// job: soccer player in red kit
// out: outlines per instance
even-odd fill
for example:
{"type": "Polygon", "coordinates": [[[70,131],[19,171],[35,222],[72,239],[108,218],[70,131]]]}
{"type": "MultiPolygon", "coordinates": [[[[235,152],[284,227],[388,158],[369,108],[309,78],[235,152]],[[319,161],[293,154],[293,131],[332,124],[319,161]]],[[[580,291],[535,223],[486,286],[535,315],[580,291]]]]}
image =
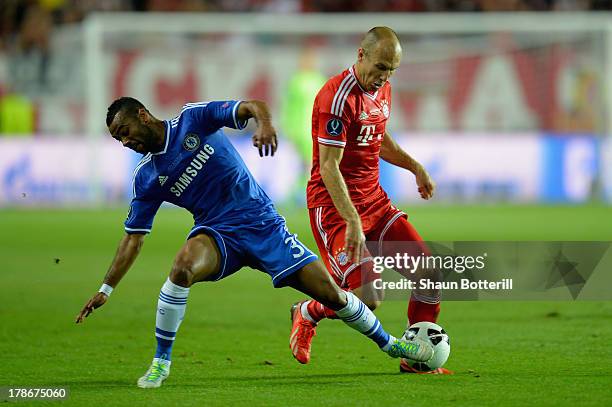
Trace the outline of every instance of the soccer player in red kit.
{"type": "MultiPolygon", "coordinates": [[[[391,86],[387,80],[400,65],[402,50],[397,35],[389,27],[375,27],[366,34],[360,45],[357,62],[350,68],[327,81],[315,99],[312,118],[313,166],[307,189],[307,200],[312,230],[320,252],[329,272],[340,287],[352,292],[373,310],[380,304],[380,293],[374,289],[373,280],[378,277],[373,271],[372,255],[365,246],[365,240],[379,242],[380,249],[385,241],[422,241],[421,237],[407,220],[407,216],[393,205],[379,182],[379,158],[410,171],[415,175],[419,193],[423,199],[431,199],[435,186],[426,170],[397,144],[385,129],[391,110],[391,86]]],[[[317,323],[324,318],[335,318],[334,312],[317,301],[309,300],[295,304],[292,308],[292,328],[290,344],[294,357],[301,363],[309,363],[312,340],[317,323]]],[[[439,311],[439,291],[413,291],[408,306],[409,324],[421,321],[436,321],[439,311]]],[[[413,371],[406,363],[402,362],[399,370],[413,371]]]]}

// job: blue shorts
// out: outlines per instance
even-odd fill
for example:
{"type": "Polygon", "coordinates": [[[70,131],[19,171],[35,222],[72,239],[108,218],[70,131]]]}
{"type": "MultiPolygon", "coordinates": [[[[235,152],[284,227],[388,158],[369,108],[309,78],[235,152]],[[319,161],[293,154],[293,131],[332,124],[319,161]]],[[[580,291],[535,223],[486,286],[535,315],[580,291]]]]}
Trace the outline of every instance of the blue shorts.
{"type": "Polygon", "coordinates": [[[254,223],[242,225],[195,225],[189,234],[187,239],[202,233],[208,234],[214,238],[221,254],[221,270],[208,281],[217,281],[234,273],[244,267],[251,267],[265,272],[271,276],[274,287],[285,287],[287,277],[311,262],[317,260],[317,256],[297,239],[297,235],[290,233],[283,218],[279,216],[269,219],[262,219],[254,223]]]}

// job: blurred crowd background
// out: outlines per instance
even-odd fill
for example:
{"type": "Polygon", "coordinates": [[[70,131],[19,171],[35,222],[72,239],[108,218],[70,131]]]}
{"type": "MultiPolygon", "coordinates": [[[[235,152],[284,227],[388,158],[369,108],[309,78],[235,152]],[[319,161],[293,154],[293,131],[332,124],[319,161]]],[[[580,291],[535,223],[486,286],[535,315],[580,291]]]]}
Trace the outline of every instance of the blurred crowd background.
{"type": "MultiPolygon", "coordinates": [[[[0,206],[86,204],[129,200],[129,173],[139,158],[119,150],[104,136],[104,108],[115,98],[127,94],[141,99],[158,118],[170,118],[187,102],[226,98],[267,100],[272,109],[286,150],[269,165],[250,160],[248,135],[234,140],[261,183],[277,201],[303,204],[303,189],[308,173],[312,144],[309,130],[312,99],[325,80],[353,64],[361,35],[386,16],[402,16],[395,24],[405,52],[401,67],[393,78],[393,108],[388,128],[397,139],[426,164],[438,182],[441,202],[518,202],[523,203],[612,201],[611,117],[612,107],[612,33],[605,19],[612,5],[608,0],[391,0],[380,1],[334,0],[3,0],[0,5],[0,206]],[[238,16],[249,27],[251,15],[279,18],[299,17],[294,24],[331,16],[352,29],[340,34],[328,30],[320,20],[321,32],[295,33],[238,32],[231,26],[219,33],[198,29],[218,16],[238,16]],[[514,23],[497,32],[494,24],[481,22],[487,29],[478,28],[480,16],[510,16],[514,23]],[[411,29],[421,16],[440,16],[439,31],[411,29]],[[184,32],[158,30],[160,24],[173,21],[186,26],[184,32]],[[464,22],[460,31],[445,32],[444,28],[469,17],[474,28],[464,22]],[[107,16],[97,21],[97,38],[88,37],[96,11],[107,16]],[[120,11],[137,30],[114,20],[120,11]],[[201,26],[184,20],[184,16],[201,16],[201,26]],[[99,58],[91,64],[92,42],[99,58]],[[540,29],[540,17],[551,29],[540,29]],[[148,16],[163,16],[162,20],[148,20],[148,16]],[[94,101],[99,109],[91,114],[94,101]],[[25,190],[31,199],[23,201],[25,190]]],[[[419,201],[411,189],[405,187],[405,175],[383,165],[380,176],[388,191],[399,201],[419,201]]]]}
{"type": "Polygon", "coordinates": [[[595,11],[611,10],[612,0],[383,0],[377,1],[355,0],[81,0],[3,0],[0,6],[0,49],[9,51],[16,48],[27,49],[35,48],[44,49],[48,46],[48,38],[53,28],[59,25],[78,23],[90,12],[119,12],[123,11],[146,12],[259,12],[282,13],[337,12],[497,12],[522,11],[595,11]]]}
{"type": "MultiPolygon", "coordinates": [[[[83,119],[72,118],[73,125],[64,127],[48,123],[47,116],[56,117],[54,113],[41,112],[41,104],[50,102],[47,97],[69,98],[69,104],[74,116],[78,116],[84,103],[76,94],[75,83],[83,80],[82,66],[76,67],[78,57],[73,52],[66,62],[66,48],[83,48],[79,38],[82,21],[93,12],[179,12],[196,13],[219,12],[230,13],[241,12],[276,13],[321,13],[336,12],[355,13],[376,12],[391,13],[480,12],[565,11],[569,12],[588,11],[594,14],[612,7],[612,0],[388,0],[378,1],[334,0],[79,0],[3,0],[0,9],[0,134],[11,134],[84,132],[83,119]]],[[[601,130],[596,125],[597,118],[573,117],[569,120],[560,119],[540,127],[556,130],[601,130]]],[[[583,72],[585,92],[591,103],[597,84],[591,72],[583,72]]],[[[305,39],[301,42],[318,43],[329,41],[325,36],[305,39]]],[[[530,126],[517,125],[517,129],[525,129],[530,126]]],[[[350,38],[353,42],[359,38],[350,38]]]]}

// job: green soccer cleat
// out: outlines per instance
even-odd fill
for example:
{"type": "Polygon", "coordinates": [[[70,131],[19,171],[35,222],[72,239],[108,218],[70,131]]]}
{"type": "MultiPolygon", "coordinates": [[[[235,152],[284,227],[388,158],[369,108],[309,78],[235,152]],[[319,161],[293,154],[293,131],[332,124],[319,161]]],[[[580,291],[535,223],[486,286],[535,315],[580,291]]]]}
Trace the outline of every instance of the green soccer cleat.
{"type": "Polygon", "coordinates": [[[152,363],[145,375],[138,379],[137,383],[138,387],[143,388],[156,388],[160,387],[162,383],[169,375],[171,362],[164,359],[158,358],[154,358],[152,363]]]}
{"type": "Polygon", "coordinates": [[[415,338],[411,340],[403,339],[396,339],[386,352],[390,356],[394,358],[403,358],[418,362],[426,362],[433,357],[434,351],[432,346],[419,338],[415,338]]]}

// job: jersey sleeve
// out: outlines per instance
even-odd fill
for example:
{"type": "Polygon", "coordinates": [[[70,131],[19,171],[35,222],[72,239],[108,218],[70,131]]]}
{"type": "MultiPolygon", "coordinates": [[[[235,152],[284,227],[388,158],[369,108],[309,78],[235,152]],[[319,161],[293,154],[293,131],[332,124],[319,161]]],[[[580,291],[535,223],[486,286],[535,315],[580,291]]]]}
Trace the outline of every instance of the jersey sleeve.
{"type": "Polygon", "coordinates": [[[341,148],[345,148],[347,137],[347,131],[350,121],[349,116],[346,111],[348,110],[348,103],[346,103],[346,97],[341,97],[340,93],[324,87],[320,92],[317,98],[317,116],[316,120],[317,126],[317,141],[321,144],[341,148]]]}
{"type": "Polygon", "coordinates": [[[246,127],[247,121],[239,121],[237,117],[237,111],[241,101],[214,101],[210,102],[197,103],[190,105],[186,105],[184,109],[187,108],[197,122],[211,130],[216,130],[222,127],[227,127],[240,130],[246,127]]]}
{"type": "Polygon", "coordinates": [[[152,228],[153,220],[163,200],[147,198],[139,182],[138,172],[134,179],[134,196],[130,204],[130,208],[124,224],[125,231],[129,234],[149,234],[152,228]]]}

